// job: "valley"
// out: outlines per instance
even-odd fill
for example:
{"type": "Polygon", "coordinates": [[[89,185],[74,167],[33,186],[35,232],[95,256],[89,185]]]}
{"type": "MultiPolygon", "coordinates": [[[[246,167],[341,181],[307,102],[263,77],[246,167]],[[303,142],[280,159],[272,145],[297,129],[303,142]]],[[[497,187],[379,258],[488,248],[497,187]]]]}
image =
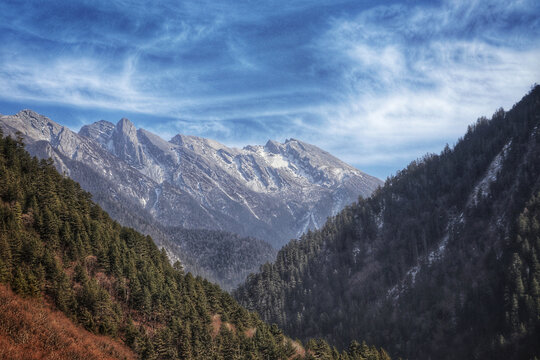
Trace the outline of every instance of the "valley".
{"type": "Polygon", "coordinates": [[[58,1],[0,1],[0,360],[456,360],[540,360],[540,0],[335,1],[78,0],[58,1]]]}
{"type": "MultiPolygon", "coordinates": [[[[330,217],[321,229],[311,228],[277,252],[268,242],[219,230],[189,229],[160,223],[154,213],[169,185],[164,179],[154,200],[135,208],[132,195],[166,173],[150,173],[146,155],[129,152],[134,141],[121,143],[123,150],[113,150],[103,134],[78,135],[30,111],[0,118],[8,137],[1,139],[0,186],[2,230],[0,234],[0,279],[14,290],[4,289],[10,305],[24,302],[23,298],[42,299],[55,310],[61,310],[75,325],[122,342],[98,345],[94,351],[107,351],[112,358],[129,358],[131,349],[141,358],[298,358],[314,359],[465,358],[528,358],[538,353],[538,312],[540,308],[538,245],[540,226],[540,148],[539,143],[540,89],[538,85],[509,111],[499,110],[489,119],[481,117],[453,147],[447,146],[438,154],[428,154],[387,179],[384,185],[330,217]],[[114,172],[132,174],[140,187],[133,180],[111,186],[114,172]],[[89,199],[93,198],[110,208],[119,224],[89,199]],[[92,194],[70,179],[79,176],[92,194]],[[31,125],[24,133],[14,129],[28,121],[31,125]],[[126,148],[125,161],[117,159],[126,148]]],[[[1,340],[11,355],[27,350],[8,333],[1,340]]],[[[243,152],[286,151],[291,144],[272,144],[243,152]]],[[[341,171],[329,171],[342,180],[346,178],[341,171]]],[[[114,129],[130,125],[123,119],[114,129]]],[[[276,166],[285,166],[283,154],[276,166]]],[[[207,146],[218,147],[214,142],[203,141],[207,146]]],[[[72,336],[85,330],[74,328],[72,336]]],[[[40,351],[58,351],[49,346],[40,351]]],[[[246,155],[237,151],[235,160],[246,155]]],[[[306,149],[310,146],[293,141],[306,149]]],[[[197,150],[205,155],[211,150],[197,150]]]]}

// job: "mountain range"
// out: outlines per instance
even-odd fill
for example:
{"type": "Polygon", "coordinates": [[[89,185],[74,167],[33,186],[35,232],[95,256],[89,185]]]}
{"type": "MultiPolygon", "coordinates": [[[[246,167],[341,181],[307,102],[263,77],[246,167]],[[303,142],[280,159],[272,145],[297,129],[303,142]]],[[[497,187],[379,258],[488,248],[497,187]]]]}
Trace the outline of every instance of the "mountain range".
{"type": "Polygon", "coordinates": [[[265,146],[247,146],[242,149],[229,148],[213,140],[193,136],[177,135],[167,141],[143,129],[138,129],[128,120],[123,118],[115,125],[109,122],[101,121],[82,127],[78,134],[96,142],[104,149],[152,180],[156,186],[152,189],[144,189],[143,196],[138,196],[136,200],[162,224],[192,228],[208,228],[226,230],[244,236],[253,236],[266,241],[278,248],[291,238],[298,236],[308,230],[320,227],[329,215],[334,215],[346,205],[356,200],[359,195],[368,196],[382,183],[375,178],[363,173],[316,147],[292,138],[283,144],[269,140],[265,146]]]}
{"type": "Polygon", "coordinates": [[[83,188],[93,194],[95,200],[117,220],[142,232],[152,235],[157,244],[166,248],[171,259],[180,259],[187,269],[217,282],[226,289],[232,288],[250,272],[257,270],[259,265],[274,258],[276,252],[263,241],[277,248],[308,230],[317,228],[325,222],[327,217],[333,215],[360,196],[368,196],[383,182],[350,166],[315,146],[293,139],[280,143],[269,140],[265,146],[247,146],[242,149],[229,148],[213,140],[179,134],[167,141],[144,129],[138,129],[127,119],[121,119],[116,125],[106,121],[100,121],[82,127],[78,133],[30,110],[24,110],[14,116],[0,116],[0,124],[6,135],[20,133],[29,152],[39,158],[52,158],[57,169],[80,183],[83,188]],[[227,271],[222,267],[216,268],[222,256],[227,257],[227,271]],[[197,235],[197,229],[214,230],[197,235]],[[217,248],[226,249],[226,254],[216,253],[217,248]]]}

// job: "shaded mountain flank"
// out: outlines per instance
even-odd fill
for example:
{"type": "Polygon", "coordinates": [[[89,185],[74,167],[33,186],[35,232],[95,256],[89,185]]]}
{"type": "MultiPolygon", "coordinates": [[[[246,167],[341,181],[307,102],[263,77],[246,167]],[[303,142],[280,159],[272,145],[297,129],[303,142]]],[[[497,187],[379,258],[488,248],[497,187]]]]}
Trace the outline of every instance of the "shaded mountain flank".
{"type": "Polygon", "coordinates": [[[428,154],[388,179],[372,196],[347,207],[319,230],[309,232],[280,250],[274,263],[265,265],[234,293],[236,298],[249,309],[256,310],[265,321],[278,323],[291,336],[303,339],[316,335],[343,347],[353,338],[360,338],[388,350],[391,356],[415,359],[455,359],[460,358],[527,359],[540,356],[540,265],[538,261],[540,247],[540,87],[537,86],[508,112],[499,109],[491,119],[480,118],[452,148],[448,146],[439,154],[428,154]]]}

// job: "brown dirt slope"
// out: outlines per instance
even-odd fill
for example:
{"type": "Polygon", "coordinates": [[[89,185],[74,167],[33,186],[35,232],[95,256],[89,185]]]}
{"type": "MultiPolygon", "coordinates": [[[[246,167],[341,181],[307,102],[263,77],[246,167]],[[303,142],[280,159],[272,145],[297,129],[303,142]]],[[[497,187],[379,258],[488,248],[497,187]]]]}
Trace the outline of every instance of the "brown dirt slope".
{"type": "Polygon", "coordinates": [[[63,314],[50,308],[50,307],[36,299],[26,299],[17,295],[4,285],[0,283],[0,359],[13,360],[60,359],[136,359],[136,355],[124,345],[108,337],[95,335],[76,325],[63,314]]]}

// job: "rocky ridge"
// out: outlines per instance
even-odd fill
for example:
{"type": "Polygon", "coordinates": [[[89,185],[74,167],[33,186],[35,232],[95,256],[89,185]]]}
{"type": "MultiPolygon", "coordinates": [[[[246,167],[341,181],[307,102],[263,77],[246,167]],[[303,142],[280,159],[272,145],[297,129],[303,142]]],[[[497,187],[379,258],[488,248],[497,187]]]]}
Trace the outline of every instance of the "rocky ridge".
{"type": "Polygon", "coordinates": [[[269,140],[264,146],[247,146],[242,149],[230,148],[213,140],[179,134],[167,141],[144,129],[138,129],[127,119],[121,119],[116,125],[103,120],[81,128],[78,134],[31,110],[24,110],[15,115],[1,117],[0,122],[6,132],[21,131],[31,152],[39,157],[52,157],[60,171],[80,182],[92,192],[91,180],[77,178],[75,164],[86,166],[110,184],[111,193],[128,199],[132,204],[152,215],[155,220],[164,226],[179,226],[192,229],[200,228],[229,231],[244,236],[253,236],[269,242],[275,247],[280,247],[290,238],[296,237],[308,230],[320,227],[328,216],[333,215],[360,196],[369,196],[382,182],[348,165],[326,152],[314,146],[295,139],[288,139],[284,144],[269,140]]]}

